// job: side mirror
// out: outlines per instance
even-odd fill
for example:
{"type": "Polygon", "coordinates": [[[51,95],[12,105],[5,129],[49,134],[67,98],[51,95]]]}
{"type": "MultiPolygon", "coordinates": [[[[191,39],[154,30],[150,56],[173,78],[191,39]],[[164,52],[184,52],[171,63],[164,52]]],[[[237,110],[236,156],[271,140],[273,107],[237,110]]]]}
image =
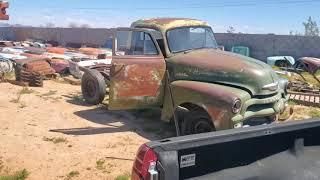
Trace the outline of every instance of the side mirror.
{"type": "Polygon", "coordinates": [[[9,20],[9,15],[6,14],[6,9],[9,8],[9,3],[5,1],[0,1],[0,20],[9,20]]]}

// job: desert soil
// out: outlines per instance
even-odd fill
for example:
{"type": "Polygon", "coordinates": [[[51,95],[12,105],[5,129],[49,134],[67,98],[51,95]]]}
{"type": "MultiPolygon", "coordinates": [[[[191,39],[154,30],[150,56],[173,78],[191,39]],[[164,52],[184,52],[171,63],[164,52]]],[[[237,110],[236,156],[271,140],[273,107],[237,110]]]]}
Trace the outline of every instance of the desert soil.
{"type": "MultiPolygon", "coordinates": [[[[45,81],[43,88],[26,88],[8,83],[0,83],[0,175],[13,173],[25,169],[30,173],[28,179],[34,180],[73,179],[114,179],[120,175],[130,175],[133,161],[140,144],[150,141],[174,136],[174,126],[160,121],[160,112],[156,110],[138,111],[107,111],[103,105],[97,106],[90,106],[84,102],[80,92],[80,87],[56,81],[45,81]]],[[[320,109],[301,106],[293,104],[294,112],[294,119],[303,119],[320,116],[320,109]]]]}
{"type": "Polygon", "coordinates": [[[148,141],[173,136],[174,132],[171,126],[161,122],[158,117],[158,111],[148,111],[144,112],[130,111],[107,111],[104,106],[91,106],[84,103],[80,95],[80,87],[68,84],[52,81],[45,81],[43,88],[26,88],[8,83],[0,83],[0,172],[11,173],[24,169],[30,173],[27,179],[114,179],[119,175],[130,174],[133,161],[137,151],[140,145],[148,141]],[[72,174],[75,176],[70,175],[70,172],[79,172],[72,174]]]}

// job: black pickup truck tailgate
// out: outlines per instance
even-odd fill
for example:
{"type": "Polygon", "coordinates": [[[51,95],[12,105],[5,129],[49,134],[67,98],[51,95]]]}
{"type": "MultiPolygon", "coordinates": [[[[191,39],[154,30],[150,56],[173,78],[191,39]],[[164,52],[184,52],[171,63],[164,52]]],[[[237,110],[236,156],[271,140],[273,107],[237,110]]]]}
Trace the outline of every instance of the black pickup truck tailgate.
{"type": "Polygon", "coordinates": [[[159,172],[159,179],[219,179],[237,179],[241,180],[266,179],[320,179],[320,147],[316,147],[320,145],[320,120],[311,120],[261,126],[195,135],[167,139],[159,141],[154,141],[146,144],[157,153],[158,157],[157,169],[159,172]]]}

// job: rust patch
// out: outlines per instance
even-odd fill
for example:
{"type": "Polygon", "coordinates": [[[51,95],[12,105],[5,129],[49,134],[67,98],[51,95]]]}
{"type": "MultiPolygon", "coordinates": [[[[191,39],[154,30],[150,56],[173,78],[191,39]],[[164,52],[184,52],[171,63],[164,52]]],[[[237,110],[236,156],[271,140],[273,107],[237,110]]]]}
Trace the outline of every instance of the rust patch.
{"type": "Polygon", "coordinates": [[[163,32],[167,31],[169,29],[177,27],[188,26],[208,26],[208,24],[206,22],[194,19],[184,18],[153,18],[151,19],[147,19],[139,20],[133,23],[132,23],[131,27],[145,27],[157,29],[162,31],[163,32]]]}
{"type": "Polygon", "coordinates": [[[19,55],[25,56],[29,58],[38,59],[46,58],[46,56],[37,54],[27,53],[22,53],[19,55]]]}
{"type": "Polygon", "coordinates": [[[219,85],[206,83],[193,81],[176,81],[172,83],[173,86],[177,86],[182,88],[189,89],[195,92],[197,92],[201,94],[206,95],[211,98],[215,99],[215,101],[220,102],[218,101],[225,102],[228,104],[232,104],[238,97],[228,91],[226,91],[226,87],[221,86],[219,85]]]}
{"type": "Polygon", "coordinates": [[[134,109],[144,107],[159,106],[162,100],[161,98],[164,90],[163,80],[166,67],[163,57],[159,56],[145,57],[147,56],[117,56],[112,59],[112,66],[110,72],[111,76],[110,91],[110,98],[109,109],[134,109]]]}
{"type": "Polygon", "coordinates": [[[92,48],[86,47],[88,48],[80,48],[79,51],[80,52],[84,54],[89,55],[97,56],[104,53],[105,52],[100,49],[96,48],[92,48]]]}
{"type": "Polygon", "coordinates": [[[30,59],[18,60],[15,62],[19,65],[16,66],[16,72],[20,72],[19,68],[20,69],[23,69],[31,73],[37,73],[44,76],[51,75],[53,75],[55,72],[56,71],[52,68],[51,67],[49,63],[48,64],[49,59],[43,58],[45,59],[30,59]]]}
{"type": "MultiPolygon", "coordinates": [[[[186,18],[152,18],[150,19],[140,20],[146,23],[154,23],[163,25],[173,23],[178,21],[182,21],[186,22],[191,21],[198,21],[200,20],[195,20],[197,19],[186,18]]],[[[202,22],[204,21],[200,21],[201,22],[202,22]]]]}
{"type": "Polygon", "coordinates": [[[145,96],[156,97],[158,92],[159,87],[161,84],[162,79],[164,72],[163,70],[161,73],[162,66],[160,65],[151,65],[138,64],[134,65],[129,65],[125,66],[117,76],[117,83],[115,84],[117,91],[117,96],[122,98],[126,97],[145,96]]]}
{"type": "Polygon", "coordinates": [[[65,53],[67,49],[66,48],[56,47],[50,47],[46,48],[47,52],[52,53],[60,54],[64,54],[65,53]]]}
{"type": "Polygon", "coordinates": [[[40,87],[44,86],[43,85],[43,81],[44,77],[50,77],[48,76],[55,77],[54,73],[55,73],[54,69],[51,68],[49,63],[48,63],[47,59],[28,59],[26,60],[22,60],[18,61],[16,67],[15,65],[16,80],[24,82],[31,86],[40,87]]]}
{"type": "Polygon", "coordinates": [[[207,106],[206,109],[208,113],[213,121],[214,125],[217,130],[229,129],[230,127],[230,121],[225,120],[231,118],[230,113],[231,112],[225,109],[219,108],[212,106],[207,106]]]}
{"type": "Polygon", "coordinates": [[[45,76],[46,75],[50,75],[55,73],[55,70],[51,68],[49,63],[47,61],[41,60],[43,61],[34,61],[27,63],[26,62],[25,69],[30,72],[35,72],[45,76]]]}

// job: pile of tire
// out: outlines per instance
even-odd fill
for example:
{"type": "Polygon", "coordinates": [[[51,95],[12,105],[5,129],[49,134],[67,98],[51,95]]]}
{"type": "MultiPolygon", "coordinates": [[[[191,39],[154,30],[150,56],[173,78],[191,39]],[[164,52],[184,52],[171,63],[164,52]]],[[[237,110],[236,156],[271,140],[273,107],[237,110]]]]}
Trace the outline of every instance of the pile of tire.
{"type": "Polygon", "coordinates": [[[34,61],[31,61],[16,63],[14,67],[15,69],[16,81],[20,81],[23,82],[28,83],[29,86],[38,87],[42,87],[43,85],[43,80],[44,80],[46,76],[50,76],[55,74],[55,71],[46,60],[38,60],[34,61]]]}
{"type": "Polygon", "coordinates": [[[43,76],[40,74],[36,72],[30,72],[24,69],[22,69],[17,77],[18,77],[19,81],[26,82],[30,85],[28,86],[37,87],[43,87],[43,76]]]}
{"type": "Polygon", "coordinates": [[[0,73],[5,73],[12,72],[14,69],[12,61],[8,59],[4,58],[0,58],[0,73]]]}

